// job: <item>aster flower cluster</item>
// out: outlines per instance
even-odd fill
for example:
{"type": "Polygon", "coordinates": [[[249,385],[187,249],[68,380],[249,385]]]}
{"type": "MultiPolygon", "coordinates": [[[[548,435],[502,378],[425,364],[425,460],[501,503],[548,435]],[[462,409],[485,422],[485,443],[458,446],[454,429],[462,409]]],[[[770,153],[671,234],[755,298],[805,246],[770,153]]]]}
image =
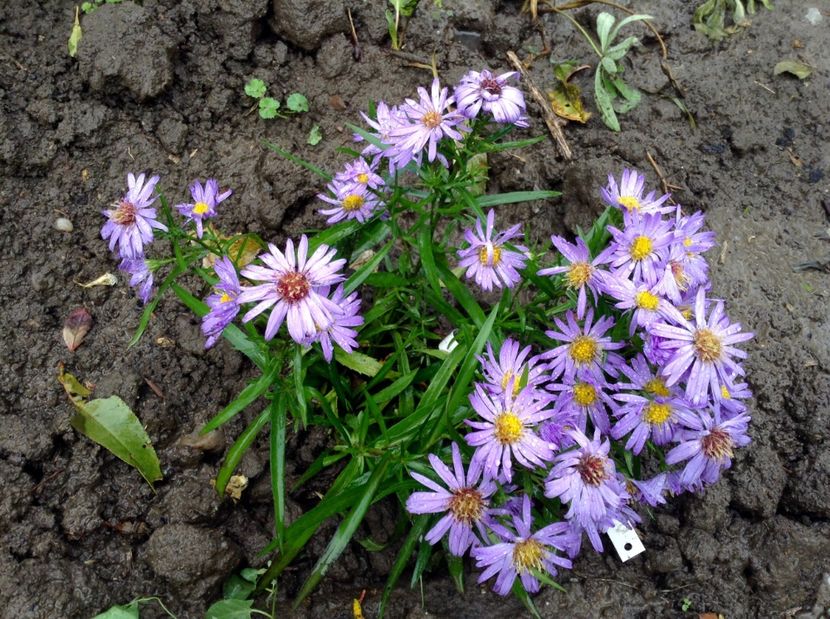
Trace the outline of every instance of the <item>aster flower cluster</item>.
{"type": "MultiPolygon", "coordinates": [[[[415,477],[435,493],[414,493],[406,504],[410,512],[444,514],[426,540],[435,544],[451,526],[463,531],[464,544],[450,542],[451,554],[470,554],[482,570],[480,582],[495,576],[494,591],[506,595],[518,576],[527,592],[539,590],[538,574],[570,567],[586,536],[594,550],[603,552],[602,535],[619,522],[632,527],[641,520],[636,508],[664,503],[667,495],[701,491],[729,468],[736,449],[748,444],[749,415],[743,401],[751,396],[739,361],[747,356],[737,345],[753,337],[726,316],[723,301],[709,298],[708,268],[703,254],[714,245],[714,233],[703,230],[703,213],[686,214],[680,206],[668,205],[669,196],[646,191],[643,175],[626,169],[619,181],[612,176],[600,194],[611,210],[608,246],[590,248],[585,239],[552,238],[560,263],[537,272],[558,282],[574,305],[546,331],[550,345],[538,353],[508,337],[497,353],[490,344],[480,360],[482,381],[472,389],[465,441],[471,452],[466,478],[458,446],[451,446],[456,476],[446,491],[421,473],[415,477]],[[524,493],[516,494],[517,477],[524,493]]],[[[517,284],[523,264],[508,263],[515,271],[497,274],[501,245],[513,229],[494,237],[492,211],[486,223],[467,233],[468,248],[459,252],[462,265],[483,289],[517,284]]],[[[443,480],[438,457],[429,457],[434,469],[443,480]]]]}
{"type": "MultiPolygon", "coordinates": [[[[221,253],[223,239],[211,233],[211,240],[216,242],[212,256],[213,270],[217,280],[205,301],[209,311],[201,319],[206,348],[212,348],[246,304],[253,304],[243,315],[241,321],[247,323],[268,312],[268,318],[264,326],[264,340],[272,340],[284,321],[291,339],[305,347],[319,342],[325,361],[332,362],[335,344],[348,353],[358,347],[356,328],[363,323],[357,293],[346,294],[343,286],[345,259],[335,259],[336,250],[323,243],[309,253],[309,239],[303,234],[295,250],[294,240],[288,239],[284,252],[272,244],[257,258],[258,264],[248,264],[239,271],[230,257],[221,253]]],[[[130,283],[145,304],[153,293],[153,274],[144,253],[145,246],[153,241],[153,229],[168,232],[168,227],[157,220],[156,210],[149,206],[157,199],[152,195],[160,178],[155,175],[144,184],[145,175],[129,174],[127,193],[114,208],[103,212],[108,219],[102,229],[102,237],[110,242],[110,249],[118,248],[122,259],[119,268],[131,276],[130,283]]],[[[196,180],[189,186],[193,202],[175,205],[176,211],[183,216],[185,225],[194,224],[196,240],[204,240],[206,220],[217,215],[217,206],[233,193],[230,189],[221,192],[216,179],[209,179],[203,184],[196,180]]],[[[340,180],[356,186],[376,187],[383,181],[368,168],[355,163],[340,180]]]]}

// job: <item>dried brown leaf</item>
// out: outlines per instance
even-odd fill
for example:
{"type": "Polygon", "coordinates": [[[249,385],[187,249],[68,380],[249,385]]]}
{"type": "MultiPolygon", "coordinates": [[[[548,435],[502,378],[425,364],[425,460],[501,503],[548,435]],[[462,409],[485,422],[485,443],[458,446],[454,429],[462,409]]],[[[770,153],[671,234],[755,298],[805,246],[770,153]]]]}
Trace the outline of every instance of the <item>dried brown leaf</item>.
{"type": "Polygon", "coordinates": [[[92,316],[85,308],[79,307],[72,311],[65,320],[62,333],[64,341],[69,350],[73,352],[80,346],[84,338],[91,328],[92,324],[92,316]]]}

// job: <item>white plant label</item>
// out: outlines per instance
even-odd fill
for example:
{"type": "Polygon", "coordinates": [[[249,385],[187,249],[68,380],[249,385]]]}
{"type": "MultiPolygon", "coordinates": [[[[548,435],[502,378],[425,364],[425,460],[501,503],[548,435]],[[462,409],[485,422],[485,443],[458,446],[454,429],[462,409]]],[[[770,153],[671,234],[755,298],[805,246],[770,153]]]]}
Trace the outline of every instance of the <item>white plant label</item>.
{"type": "Polygon", "coordinates": [[[644,552],[645,548],[635,529],[615,520],[614,526],[606,532],[622,562],[625,562],[634,557],[644,552]]]}

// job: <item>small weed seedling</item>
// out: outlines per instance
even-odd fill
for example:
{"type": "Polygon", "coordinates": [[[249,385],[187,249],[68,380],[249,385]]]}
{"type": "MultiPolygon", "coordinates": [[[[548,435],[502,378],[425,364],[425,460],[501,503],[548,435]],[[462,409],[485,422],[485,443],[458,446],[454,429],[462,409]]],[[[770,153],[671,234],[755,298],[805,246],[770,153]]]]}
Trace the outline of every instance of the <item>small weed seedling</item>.
{"type": "MultiPolygon", "coordinates": [[[[719,41],[742,28],[748,27],[750,23],[746,17],[747,13],[754,14],[756,10],[755,0],[746,0],[745,4],[742,0],[708,0],[696,8],[694,13],[692,23],[695,29],[715,41],[719,41]],[[731,15],[731,25],[726,25],[726,16],[728,10],[731,15]]],[[[759,0],[767,10],[772,10],[771,0],[759,0]]]]}
{"type": "Polygon", "coordinates": [[[104,4],[120,4],[124,0],[94,0],[82,2],[80,6],[80,10],[85,14],[89,14],[99,7],[104,4]]]}
{"type": "Polygon", "coordinates": [[[639,42],[637,37],[631,36],[616,44],[614,42],[621,29],[632,22],[648,20],[652,16],[639,14],[628,16],[615,25],[615,18],[610,14],[603,12],[598,15],[596,25],[598,42],[571,16],[563,12],[584,36],[599,58],[595,74],[595,101],[605,124],[614,131],[621,131],[617,114],[629,111],[637,105],[641,98],[640,92],[623,81],[621,61],[631,47],[639,42]]]}
{"type": "Polygon", "coordinates": [[[253,77],[244,87],[246,95],[259,101],[258,106],[259,116],[264,119],[272,119],[277,117],[286,118],[290,115],[309,111],[309,106],[307,98],[300,93],[296,92],[289,95],[286,100],[285,107],[281,112],[281,105],[279,100],[273,97],[267,96],[267,86],[264,81],[253,77]]]}
{"type": "Polygon", "coordinates": [[[401,16],[408,17],[412,15],[418,3],[418,0],[389,0],[392,10],[387,9],[385,12],[393,50],[401,50],[401,39],[399,36],[400,20],[401,16]]]}

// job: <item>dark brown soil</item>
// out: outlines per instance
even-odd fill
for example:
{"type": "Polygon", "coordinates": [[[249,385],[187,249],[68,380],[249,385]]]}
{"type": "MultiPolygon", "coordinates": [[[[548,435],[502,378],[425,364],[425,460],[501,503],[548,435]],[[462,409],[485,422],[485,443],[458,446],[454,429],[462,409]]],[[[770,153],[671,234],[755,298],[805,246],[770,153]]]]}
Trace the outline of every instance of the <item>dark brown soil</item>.
{"type": "MultiPolygon", "coordinates": [[[[263,563],[257,554],[271,531],[267,448],[260,444],[241,464],[252,483],[239,504],[219,503],[210,487],[223,451],[203,452],[178,443],[220,408],[254,375],[250,365],[224,343],[205,354],[197,321],[172,298],[162,301],[143,340],[131,350],[125,347],[142,311],[123,280],[116,286],[85,289],[75,285],[117,268],[99,234],[102,208],[123,192],[126,171],[160,173],[170,199],[182,198],[191,179],[213,176],[236,191],[220,220],[225,230],[251,230],[277,240],[321,224],[314,197],[321,187],[313,176],[261,148],[267,138],[329,170],[341,165],[351,123],[372,98],[397,102],[431,77],[390,52],[381,0],[348,0],[361,46],[356,61],[341,0],[154,0],[103,7],[82,19],[83,35],[77,60],[65,53],[74,10],[72,1],[0,2],[0,288],[3,298],[0,362],[0,616],[8,619],[86,617],[139,596],[158,595],[182,618],[199,617],[219,595],[221,582],[239,566],[263,563]],[[118,394],[136,411],[158,449],[166,477],[154,494],[136,472],[70,428],[70,409],[55,376],[61,360],[76,375],[97,385],[96,395],[118,394]],[[266,80],[278,97],[299,90],[311,100],[311,113],[291,120],[263,121],[250,111],[242,86],[252,75],[266,80]],[[70,354],[61,341],[62,319],[78,305],[89,309],[96,323],[79,350],[70,354]],[[312,125],[320,124],[326,139],[313,149],[304,142],[312,125]],[[74,222],[71,234],[52,227],[60,215],[74,222]]],[[[628,563],[586,552],[563,581],[567,594],[546,589],[536,601],[549,617],[666,617],[710,611],[738,617],[819,616],[830,604],[830,321],[827,271],[794,271],[794,264],[827,258],[830,244],[817,236],[830,225],[830,15],[823,1],[776,0],[774,12],[757,13],[750,28],[717,45],[690,29],[692,2],[641,0],[631,6],[652,15],[668,46],[670,65],[698,122],[696,130],[669,97],[676,94],[661,68],[658,42],[644,30],[644,45],[631,53],[625,77],[647,93],[640,107],[622,118],[622,132],[614,135],[597,120],[565,130],[576,155],[570,164],[559,159],[552,141],[494,161],[489,191],[556,187],[565,193],[560,201],[514,210],[538,239],[589,222],[600,210],[597,188],[607,172],[634,165],[656,182],[645,153],[659,161],[681,204],[704,210],[721,243],[711,255],[715,293],[729,300],[730,314],[757,332],[747,365],[754,392],[752,438],[722,482],[702,495],[679,499],[642,525],[647,553],[628,563]],[[815,68],[808,80],[772,75],[777,61],[800,56],[815,68]],[[804,17],[811,5],[824,9],[822,24],[811,25],[804,17]]],[[[469,68],[506,68],[505,51],[540,51],[549,40],[555,58],[594,62],[590,50],[567,21],[547,14],[535,28],[518,1],[443,0],[443,9],[425,0],[407,27],[406,51],[427,61],[434,51],[442,77],[452,83],[469,68]]],[[[397,547],[393,532],[396,506],[386,503],[371,512],[358,536],[392,544],[379,554],[352,546],[311,599],[295,614],[284,603],[278,617],[350,617],[350,600],[367,588],[366,616],[372,616],[397,547]]],[[[389,617],[523,617],[518,603],[483,591],[469,577],[467,594],[461,597],[440,571],[420,591],[398,590],[389,617]]],[[[325,444],[326,437],[312,431],[290,437],[291,476],[297,478],[325,444]]],[[[337,525],[333,521],[281,581],[282,597],[290,597],[337,525]]],[[[539,85],[553,85],[548,59],[542,56],[531,70],[539,85]]],[[[255,410],[226,426],[222,447],[231,442],[255,410]]],[[[288,502],[292,518],[314,502],[305,493],[288,502]]],[[[545,131],[538,110],[532,105],[532,135],[545,131]]],[[[593,23],[598,8],[579,11],[582,23],[593,23]]],[[[576,81],[588,91],[593,78],[583,73],[576,81]]]]}

